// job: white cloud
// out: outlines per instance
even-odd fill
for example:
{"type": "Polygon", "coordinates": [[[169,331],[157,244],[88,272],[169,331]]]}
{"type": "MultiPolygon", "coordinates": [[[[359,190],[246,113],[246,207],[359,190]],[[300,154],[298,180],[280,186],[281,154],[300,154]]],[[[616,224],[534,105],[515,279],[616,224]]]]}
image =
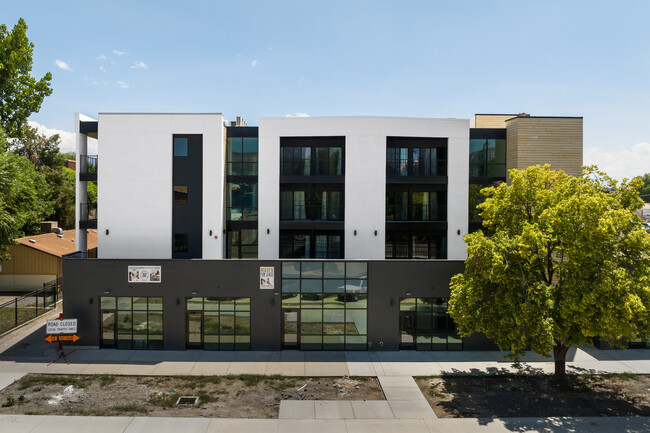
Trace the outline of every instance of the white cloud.
{"type": "Polygon", "coordinates": [[[98,81],[96,79],[85,76],[84,79],[84,81],[90,83],[94,85],[98,85],[98,81]]]}
{"type": "Polygon", "coordinates": [[[95,58],[98,60],[104,61],[108,60],[108,57],[106,55],[100,55],[95,58]]]}
{"type": "Polygon", "coordinates": [[[99,69],[101,71],[105,73],[107,72],[107,70],[104,66],[100,66],[99,69]]]}
{"type": "Polygon", "coordinates": [[[610,176],[617,179],[630,178],[642,175],[650,171],[650,143],[644,142],[632,145],[622,146],[615,149],[608,148],[604,149],[600,148],[586,148],[584,151],[584,165],[595,165],[610,176]]]}
{"type": "Polygon", "coordinates": [[[120,80],[120,81],[117,82],[117,86],[119,86],[119,87],[124,89],[129,87],[130,86],[126,83],[120,80]]]}
{"type": "Polygon", "coordinates": [[[118,56],[127,55],[128,53],[126,52],[115,49],[114,48],[113,53],[118,56]]]}
{"type": "Polygon", "coordinates": [[[148,65],[145,63],[141,61],[137,61],[130,67],[133,69],[148,69],[148,65]]]}
{"type": "Polygon", "coordinates": [[[286,114],[285,117],[310,117],[310,115],[306,113],[302,112],[297,112],[293,114],[286,114]]]}
{"type": "Polygon", "coordinates": [[[55,62],[56,66],[60,68],[61,69],[66,70],[72,72],[73,70],[67,63],[58,59],[56,59],[55,62]]]}
{"type": "Polygon", "coordinates": [[[256,59],[251,62],[251,67],[253,68],[258,64],[258,60],[256,59]]]}

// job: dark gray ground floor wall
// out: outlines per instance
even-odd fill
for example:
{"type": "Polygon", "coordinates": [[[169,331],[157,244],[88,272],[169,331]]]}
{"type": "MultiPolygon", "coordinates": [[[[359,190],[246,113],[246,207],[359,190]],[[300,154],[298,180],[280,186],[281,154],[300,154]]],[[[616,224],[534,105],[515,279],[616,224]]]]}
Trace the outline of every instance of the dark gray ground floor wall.
{"type": "MultiPolygon", "coordinates": [[[[170,350],[184,350],[186,346],[186,297],[251,297],[251,350],[280,350],[282,335],[282,302],[281,297],[282,261],[248,260],[119,260],[97,259],[66,259],[64,263],[64,318],[78,318],[80,344],[94,346],[100,344],[100,319],[99,304],[101,296],[163,296],[164,348],[170,350]],[[146,266],[161,266],[162,276],[160,283],[129,283],[127,279],[127,266],[146,266]],[[260,267],[275,267],[275,290],[260,290],[260,267]]],[[[463,270],[463,261],[444,260],[434,261],[397,261],[368,261],[368,303],[367,310],[368,342],[371,350],[398,350],[400,341],[399,300],[405,297],[449,297],[449,278],[463,270]]],[[[486,338],[477,337],[465,340],[472,350],[494,348],[486,338]]]]}

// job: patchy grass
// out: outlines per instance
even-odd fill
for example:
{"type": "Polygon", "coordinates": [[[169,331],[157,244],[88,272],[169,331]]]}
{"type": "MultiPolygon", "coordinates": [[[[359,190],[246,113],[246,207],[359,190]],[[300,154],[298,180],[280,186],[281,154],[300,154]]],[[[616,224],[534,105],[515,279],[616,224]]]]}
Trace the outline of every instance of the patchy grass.
{"type": "Polygon", "coordinates": [[[48,385],[58,385],[67,386],[72,385],[76,388],[84,388],[90,384],[95,376],[71,376],[49,375],[29,375],[20,379],[18,385],[18,390],[25,390],[31,388],[38,388],[39,390],[48,385]]]}

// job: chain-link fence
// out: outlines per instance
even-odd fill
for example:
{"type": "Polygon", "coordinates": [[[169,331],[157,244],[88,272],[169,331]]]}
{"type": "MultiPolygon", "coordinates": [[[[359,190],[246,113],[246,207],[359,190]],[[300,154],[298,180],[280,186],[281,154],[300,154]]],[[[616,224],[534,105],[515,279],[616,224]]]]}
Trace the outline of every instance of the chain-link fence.
{"type": "Polygon", "coordinates": [[[0,334],[1,334],[55,308],[57,301],[60,299],[62,279],[59,278],[43,284],[43,289],[31,292],[4,303],[0,305],[0,334]]]}

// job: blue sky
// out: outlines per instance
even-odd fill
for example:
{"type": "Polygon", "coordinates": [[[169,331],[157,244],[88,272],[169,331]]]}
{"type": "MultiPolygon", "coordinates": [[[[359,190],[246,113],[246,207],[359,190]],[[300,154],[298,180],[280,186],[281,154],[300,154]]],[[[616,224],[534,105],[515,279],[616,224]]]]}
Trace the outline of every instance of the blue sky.
{"type": "MultiPolygon", "coordinates": [[[[34,75],[52,71],[54,92],[31,118],[44,131],[73,131],[73,113],[78,111],[94,117],[99,112],[222,112],[228,120],[240,115],[253,125],[259,117],[353,115],[373,115],[468,118],[477,113],[529,113],[533,115],[584,116],[585,163],[594,163],[617,178],[650,172],[650,32],[647,27],[650,1],[628,1],[622,4],[596,1],[445,1],[238,1],[58,1],[0,0],[0,22],[11,28],[23,16],[29,27],[28,36],[34,44],[34,75]]],[[[70,134],[63,134],[65,147],[72,143],[70,134]]]]}

